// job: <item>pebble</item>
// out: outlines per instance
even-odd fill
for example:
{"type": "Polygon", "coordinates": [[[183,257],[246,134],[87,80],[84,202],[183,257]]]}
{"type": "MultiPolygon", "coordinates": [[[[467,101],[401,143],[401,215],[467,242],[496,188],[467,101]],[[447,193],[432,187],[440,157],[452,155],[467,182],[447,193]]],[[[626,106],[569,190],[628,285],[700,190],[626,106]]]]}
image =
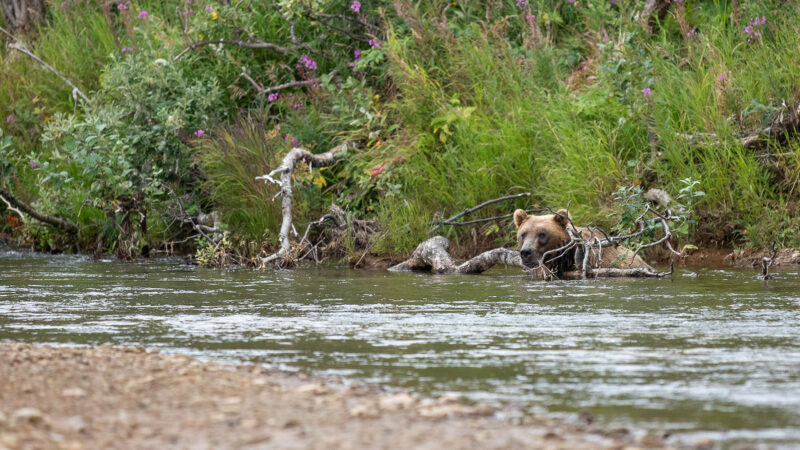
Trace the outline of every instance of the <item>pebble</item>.
{"type": "Polygon", "coordinates": [[[87,433],[88,427],[84,419],[80,416],[71,416],[68,421],[68,425],[71,430],[78,433],[87,433]]]}
{"type": "Polygon", "coordinates": [[[709,438],[704,438],[697,440],[694,445],[694,448],[698,450],[710,450],[714,448],[715,442],[713,439],[709,438]]]}
{"type": "Polygon", "coordinates": [[[408,393],[399,393],[397,394],[380,398],[379,405],[382,410],[387,410],[391,411],[411,408],[418,403],[417,399],[408,393]]]}
{"type": "Polygon", "coordinates": [[[38,409],[29,407],[27,408],[22,408],[15,411],[12,415],[12,422],[17,423],[27,423],[36,426],[44,425],[47,421],[45,416],[38,409]]]}
{"type": "Polygon", "coordinates": [[[350,416],[360,418],[375,418],[379,416],[379,412],[376,406],[370,402],[362,403],[350,408],[349,412],[350,416]]]}
{"type": "Polygon", "coordinates": [[[65,397],[83,397],[87,395],[86,391],[82,389],[77,387],[72,387],[74,388],[68,388],[63,390],[61,395],[65,397]]]}

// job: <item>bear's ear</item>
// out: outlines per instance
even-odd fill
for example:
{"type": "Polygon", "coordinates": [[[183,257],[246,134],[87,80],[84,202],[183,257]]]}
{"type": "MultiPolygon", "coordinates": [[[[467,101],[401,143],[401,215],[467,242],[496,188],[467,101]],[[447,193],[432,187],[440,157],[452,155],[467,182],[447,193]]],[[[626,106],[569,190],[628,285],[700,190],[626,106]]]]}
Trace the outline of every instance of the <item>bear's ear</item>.
{"type": "Polygon", "coordinates": [[[523,210],[521,209],[517,209],[514,213],[513,217],[516,228],[517,227],[518,229],[527,218],[528,217],[527,213],[523,210]]]}
{"type": "Polygon", "coordinates": [[[568,217],[571,219],[567,210],[565,209],[559,209],[554,216],[554,218],[555,222],[561,226],[561,227],[566,228],[569,222],[568,217]]]}

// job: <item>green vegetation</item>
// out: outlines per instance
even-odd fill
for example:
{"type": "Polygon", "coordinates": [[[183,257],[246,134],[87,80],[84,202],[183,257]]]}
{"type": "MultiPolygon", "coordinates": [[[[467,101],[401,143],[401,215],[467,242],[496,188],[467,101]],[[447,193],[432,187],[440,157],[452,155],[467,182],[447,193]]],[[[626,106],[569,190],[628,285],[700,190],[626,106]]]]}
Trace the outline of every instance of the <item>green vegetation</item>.
{"type": "MultiPolygon", "coordinates": [[[[51,3],[46,22],[21,40],[36,54],[85,91],[91,102],[75,101],[68,85],[13,48],[0,51],[0,128],[0,183],[39,210],[77,222],[82,230],[74,237],[29,220],[21,226],[9,215],[0,230],[48,250],[78,249],[135,258],[145,248],[172,248],[168,242],[196,243],[208,260],[220,250],[194,238],[188,218],[216,210],[228,235],[224,246],[247,258],[276,246],[281,210],[271,199],[278,187],[254,180],[276,166],[291,146],[300,145],[318,154],[346,141],[354,147],[333,168],[295,171],[295,214],[298,231],[323,214],[332,202],[362,218],[376,219],[380,231],[369,251],[377,254],[407,252],[428,236],[432,221],[498,196],[530,191],[533,197],[487,208],[482,215],[504,214],[518,207],[568,205],[577,223],[616,224],[619,199],[659,187],[690,208],[693,218],[682,226],[682,240],[703,245],[800,246],[800,143],[790,131],[773,133],[757,145],[743,145],[739,138],[793,116],[800,94],[800,31],[796,22],[800,4],[780,2],[675,1],[660,22],[654,15],[650,31],[639,17],[644,2],[565,0],[451,2],[284,0],[274,3],[238,2],[234,5],[174,1],[113,3],[73,2],[51,3]],[[701,189],[703,197],[678,198],[701,189]],[[202,43],[223,38],[228,45],[202,43]]],[[[476,229],[442,229],[450,239],[512,241],[511,220],[476,229]]]]}

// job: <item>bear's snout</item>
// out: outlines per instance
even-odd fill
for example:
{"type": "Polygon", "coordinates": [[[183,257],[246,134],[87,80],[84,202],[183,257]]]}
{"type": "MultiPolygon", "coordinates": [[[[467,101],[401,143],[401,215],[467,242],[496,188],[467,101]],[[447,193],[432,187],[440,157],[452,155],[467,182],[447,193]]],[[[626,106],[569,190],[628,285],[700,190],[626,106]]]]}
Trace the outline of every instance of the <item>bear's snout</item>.
{"type": "Polygon", "coordinates": [[[533,250],[529,247],[524,247],[520,250],[520,254],[523,264],[529,267],[533,267],[535,262],[534,259],[534,254],[533,250]]]}

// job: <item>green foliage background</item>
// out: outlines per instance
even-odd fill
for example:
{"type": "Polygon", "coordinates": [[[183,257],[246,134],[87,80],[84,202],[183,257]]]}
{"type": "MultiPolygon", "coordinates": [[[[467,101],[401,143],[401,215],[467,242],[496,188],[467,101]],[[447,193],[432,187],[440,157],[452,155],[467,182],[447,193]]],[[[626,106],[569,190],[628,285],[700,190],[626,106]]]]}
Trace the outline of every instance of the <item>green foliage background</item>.
{"type": "MultiPolygon", "coordinates": [[[[800,91],[798,5],[791,1],[680,1],[649,32],[639,17],[644,1],[535,0],[531,1],[363,1],[357,13],[349,2],[325,0],[221,3],[141,0],[121,9],[114,3],[77,0],[51,3],[46,23],[20,39],[89,95],[90,103],[75,101],[69,87],[24,55],[9,49],[0,50],[0,182],[39,209],[77,222],[82,228],[76,239],[30,221],[19,227],[4,219],[1,230],[45,249],[115,252],[151,245],[158,249],[192,234],[178,214],[220,211],[224,226],[246,252],[257,253],[275,246],[280,219],[278,205],[270,201],[277,189],[253,178],[269,171],[294,144],[320,153],[345,141],[356,145],[338,165],[317,171],[297,170],[295,180],[297,229],[321,215],[332,202],[364,218],[376,218],[383,233],[370,251],[381,254],[411,251],[429,233],[431,221],[501,195],[531,191],[532,197],[482,212],[491,216],[530,206],[570,207],[576,221],[613,225],[620,187],[660,188],[677,195],[691,179],[707,194],[692,204],[694,220],[685,239],[708,245],[800,246],[798,210],[800,179],[800,143],[777,135],[766,150],[743,148],[737,135],[758,130],[796,107],[800,91]],[[275,43],[286,50],[256,49],[230,45],[203,45],[179,56],[189,42],[218,39],[275,43]],[[255,85],[267,87],[314,78],[318,83],[281,90],[277,96],[258,95],[255,85]],[[680,134],[715,133],[719,140],[690,142],[680,134]],[[147,232],[127,223],[146,215],[147,232]],[[133,209],[126,205],[130,198],[142,198],[133,209]],[[315,61],[316,69],[303,63],[304,57],[315,61]]],[[[509,222],[479,227],[477,235],[497,243],[510,243],[514,226],[509,222]]],[[[449,239],[474,239],[469,229],[444,229],[449,239]]]]}

